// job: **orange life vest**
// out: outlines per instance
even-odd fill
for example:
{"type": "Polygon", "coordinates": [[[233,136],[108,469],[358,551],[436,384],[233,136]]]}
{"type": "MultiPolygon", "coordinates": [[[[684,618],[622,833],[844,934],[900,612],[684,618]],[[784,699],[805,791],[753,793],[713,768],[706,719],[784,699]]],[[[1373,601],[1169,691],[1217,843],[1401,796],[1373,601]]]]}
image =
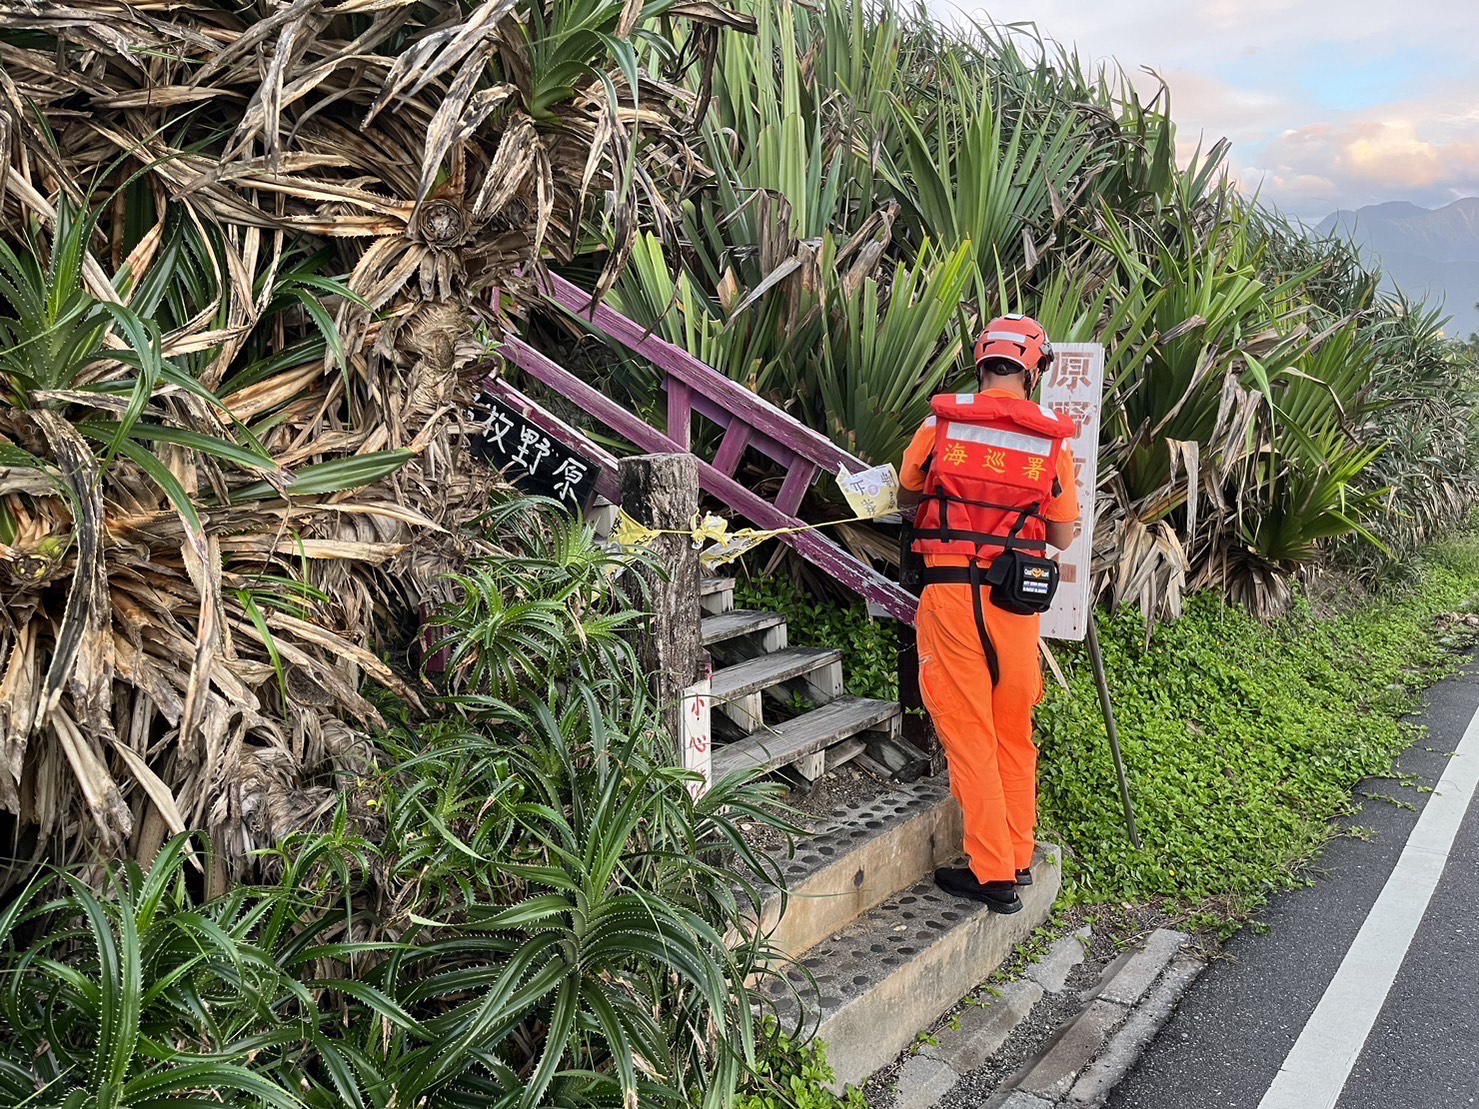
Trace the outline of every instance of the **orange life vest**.
{"type": "Polygon", "coordinates": [[[977,394],[938,395],[930,401],[937,433],[914,530],[913,551],[925,555],[961,555],[987,564],[1008,547],[1045,552],[1047,530],[1041,507],[1056,494],[1058,451],[1077,432],[1072,420],[1025,399],[977,394]]]}

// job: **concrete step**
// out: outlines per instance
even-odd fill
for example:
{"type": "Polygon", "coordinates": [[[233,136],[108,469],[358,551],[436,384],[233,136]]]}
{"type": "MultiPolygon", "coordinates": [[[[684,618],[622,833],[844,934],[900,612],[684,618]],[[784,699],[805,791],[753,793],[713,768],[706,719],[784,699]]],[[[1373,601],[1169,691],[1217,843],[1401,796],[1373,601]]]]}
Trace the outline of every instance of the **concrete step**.
{"type": "Polygon", "coordinates": [[[790,894],[784,900],[776,890],[764,900],[761,923],[778,949],[797,959],[927,873],[957,855],[962,839],[962,814],[943,777],[906,784],[893,783],[890,791],[869,801],[837,811],[813,833],[798,842],[794,856],[780,865],[790,894]]]}
{"type": "Polygon", "coordinates": [[[828,750],[862,732],[883,731],[896,736],[900,731],[901,711],[897,702],[842,696],[816,709],[735,742],[714,748],[712,767],[716,779],[737,771],[754,770],[764,771],[796,764],[803,777],[812,780],[839,763],[828,764],[828,750]]]}
{"type": "Polygon", "coordinates": [[[705,616],[701,623],[702,644],[706,647],[747,636],[759,636],[766,633],[757,645],[761,653],[771,653],[786,647],[786,618],[781,614],[754,610],[732,609],[726,612],[705,616]]]}
{"type": "Polygon", "coordinates": [[[1061,883],[1060,856],[1057,847],[1042,847],[1033,864],[1034,884],[1020,891],[1024,910],[1009,916],[993,914],[985,906],[941,893],[928,875],[882,903],[832,937],[813,947],[784,980],[768,985],[783,1026],[795,1024],[799,1012],[804,1029],[813,1029],[828,1045],[838,1084],[862,1084],[874,1071],[889,1064],[925,1029],[989,976],[1049,916],[1061,883]]]}
{"type": "Polygon", "coordinates": [[[707,614],[719,614],[732,610],[734,603],[735,578],[729,577],[715,577],[708,576],[700,578],[700,609],[707,614]]]}
{"type": "Polygon", "coordinates": [[[790,691],[799,692],[817,704],[824,704],[837,698],[843,691],[841,652],[835,649],[789,648],[739,662],[715,671],[712,676],[711,695],[713,705],[747,734],[757,732],[766,726],[763,714],[764,695],[768,692],[783,694],[790,691]]]}

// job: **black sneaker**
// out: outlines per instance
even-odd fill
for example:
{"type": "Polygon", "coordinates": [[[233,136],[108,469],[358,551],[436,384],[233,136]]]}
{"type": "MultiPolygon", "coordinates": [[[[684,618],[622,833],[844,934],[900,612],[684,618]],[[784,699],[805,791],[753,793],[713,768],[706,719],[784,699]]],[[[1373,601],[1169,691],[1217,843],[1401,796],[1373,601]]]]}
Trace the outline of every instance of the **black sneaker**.
{"type": "Polygon", "coordinates": [[[1031,886],[1034,881],[1031,868],[1016,870],[1016,885],[1022,887],[1031,886]]]}
{"type": "Polygon", "coordinates": [[[1016,882],[1010,881],[980,882],[969,868],[941,868],[934,872],[935,883],[942,890],[952,895],[977,901],[987,905],[991,911],[1008,915],[1022,910],[1022,903],[1015,891],[1016,882]]]}

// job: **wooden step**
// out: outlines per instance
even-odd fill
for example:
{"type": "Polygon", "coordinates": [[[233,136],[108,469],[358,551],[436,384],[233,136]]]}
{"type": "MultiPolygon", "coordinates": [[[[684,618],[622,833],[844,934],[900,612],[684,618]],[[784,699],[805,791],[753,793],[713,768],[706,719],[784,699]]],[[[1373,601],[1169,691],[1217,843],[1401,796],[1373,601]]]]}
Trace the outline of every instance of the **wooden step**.
{"type": "Polygon", "coordinates": [[[705,614],[714,615],[728,612],[733,609],[736,580],[731,577],[708,576],[700,579],[700,607],[705,614]]]}
{"type": "Polygon", "coordinates": [[[862,732],[876,730],[898,731],[901,712],[897,702],[842,696],[810,712],[732,743],[717,747],[713,754],[713,773],[716,779],[736,771],[773,769],[792,764],[813,755],[821,756],[822,765],[802,769],[803,777],[814,778],[827,768],[824,762],[826,749],[862,732]]]}
{"type": "Polygon", "coordinates": [[[769,641],[762,645],[763,653],[769,653],[786,647],[785,630],[785,617],[776,613],[752,610],[732,609],[727,612],[705,616],[702,620],[701,628],[702,642],[705,647],[740,637],[779,629],[779,634],[768,637],[769,641]]]}
{"type": "Polygon", "coordinates": [[[711,695],[716,701],[758,692],[785,682],[803,677],[815,671],[841,662],[841,650],[816,648],[788,648],[788,649],[741,662],[715,671],[712,678],[711,695]]]}
{"type": "Polygon", "coordinates": [[[759,732],[765,725],[762,713],[763,697],[766,691],[796,682],[804,683],[806,695],[819,705],[829,702],[841,695],[843,686],[841,652],[835,649],[789,648],[740,662],[714,671],[711,684],[712,705],[747,733],[759,732]]]}

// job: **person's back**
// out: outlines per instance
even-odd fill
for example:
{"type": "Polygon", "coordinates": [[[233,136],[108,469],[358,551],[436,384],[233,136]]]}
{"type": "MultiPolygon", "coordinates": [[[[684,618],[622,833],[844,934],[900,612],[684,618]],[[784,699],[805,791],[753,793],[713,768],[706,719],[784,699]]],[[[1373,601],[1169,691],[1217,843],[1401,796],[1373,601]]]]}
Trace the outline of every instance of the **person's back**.
{"type": "Polygon", "coordinates": [[[1037,322],[1019,316],[994,319],[975,344],[980,393],[934,397],[932,413],[905,452],[900,472],[906,503],[918,501],[913,549],[926,563],[917,625],[921,692],[949,761],[951,788],[965,814],[965,847],[971,866],[936,871],[936,882],[949,893],[981,901],[1001,913],[1021,908],[1014,886],[1030,881],[1036,813],[1036,750],[1032,737],[1032,710],[1043,694],[1038,648],[1039,614],[1056,582],[1056,568],[1045,561],[1047,546],[1063,549],[1072,541],[1078,508],[1071,455],[1065,445],[1075,432],[1072,422],[1029,400],[1052,357],[1050,342],[1037,322]]]}

